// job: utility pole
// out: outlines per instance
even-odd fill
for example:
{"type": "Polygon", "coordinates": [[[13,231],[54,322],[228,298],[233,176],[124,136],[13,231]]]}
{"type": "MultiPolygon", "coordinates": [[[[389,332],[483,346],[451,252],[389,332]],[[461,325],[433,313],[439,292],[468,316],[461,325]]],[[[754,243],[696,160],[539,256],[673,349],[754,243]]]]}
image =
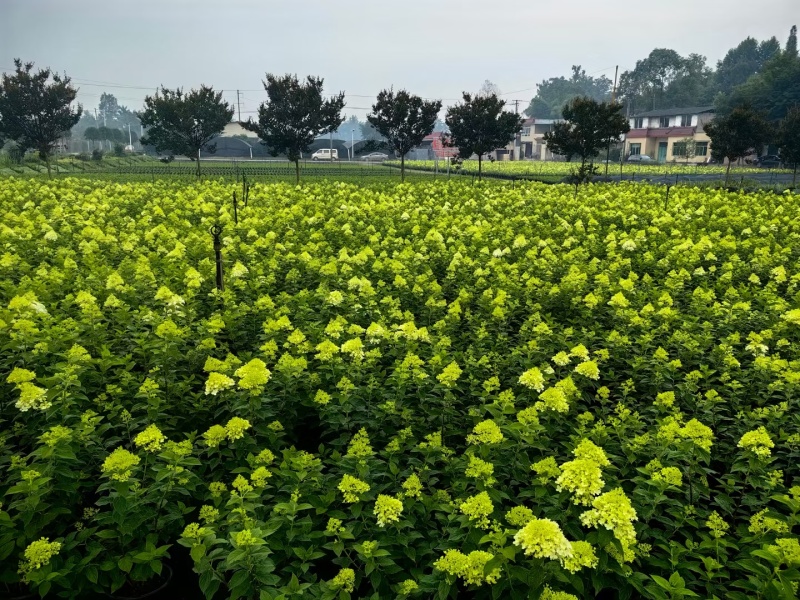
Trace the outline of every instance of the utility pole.
{"type": "Polygon", "coordinates": [[[241,124],[241,117],[240,98],[240,93],[238,89],[236,90],[237,98],[238,116],[238,120],[241,124]]]}
{"type": "MultiPolygon", "coordinates": [[[[611,104],[614,105],[616,96],[616,90],[618,71],[618,64],[615,68],[615,75],[613,87],[612,86],[611,104]]],[[[608,177],[608,168],[609,164],[610,150],[611,141],[609,138],[607,146],[607,152],[605,168],[605,176],[608,177]]]]}

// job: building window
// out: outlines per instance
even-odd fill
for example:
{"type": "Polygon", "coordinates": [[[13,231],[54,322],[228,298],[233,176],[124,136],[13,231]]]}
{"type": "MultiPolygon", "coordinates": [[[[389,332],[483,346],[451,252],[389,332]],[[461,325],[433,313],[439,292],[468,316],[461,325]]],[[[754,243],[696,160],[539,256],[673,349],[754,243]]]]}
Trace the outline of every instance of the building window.
{"type": "Polygon", "coordinates": [[[668,116],[664,117],[660,117],[659,122],[659,126],[663,128],[669,127],[669,120],[670,120],[668,116]]]}
{"type": "Polygon", "coordinates": [[[530,136],[531,132],[531,127],[524,127],[522,133],[523,136],[530,136]]]}
{"type": "Polygon", "coordinates": [[[640,117],[639,118],[635,118],[633,119],[634,123],[633,128],[636,129],[640,129],[644,127],[644,118],[640,117]]]}
{"type": "Polygon", "coordinates": [[[708,152],[708,142],[697,142],[695,148],[696,146],[696,153],[695,151],[696,156],[707,156],[708,152]]]}
{"type": "Polygon", "coordinates": [[[681,118],[681,125],[682,127],[686,127],[691,126],[692,122],[692,116],[690,115],[682,115],[681,118]]]}
{"type": "Polygon", "coordinates": [[[640,155],[641,153],[641,143],[631,143],[629,147],[629,153],[631,156],[640,155]]]}
{"type": "Polygon", "coordinates": [[[673,145],[672,155],[676,157],[681,157],[686,156],[687,142],[675,142],[673,145]]]}

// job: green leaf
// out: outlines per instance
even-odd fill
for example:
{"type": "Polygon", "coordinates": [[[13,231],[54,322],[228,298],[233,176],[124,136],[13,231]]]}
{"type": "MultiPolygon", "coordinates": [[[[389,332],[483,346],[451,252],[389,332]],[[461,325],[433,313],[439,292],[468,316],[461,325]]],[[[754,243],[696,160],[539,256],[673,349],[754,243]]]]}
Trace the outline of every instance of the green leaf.
{"type": "Polygon", "coordinates": [[[124,555],[118,562],[118,566],[124,573],[129,573],[133,565],[133,559],[128,555],[124,555]]]}

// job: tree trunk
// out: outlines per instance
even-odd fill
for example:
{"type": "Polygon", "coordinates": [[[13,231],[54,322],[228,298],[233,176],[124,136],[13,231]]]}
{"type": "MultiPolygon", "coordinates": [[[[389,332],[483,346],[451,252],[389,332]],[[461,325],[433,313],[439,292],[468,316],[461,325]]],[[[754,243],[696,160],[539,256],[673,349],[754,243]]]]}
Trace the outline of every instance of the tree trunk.
{"type": "Polygon", "coordinates": [[[199,179],[201,174],[200,157],[200,149],[198,149],[197,154],[197,175],[199,179]]]}
{"type": "Polygon", "coordinates": [[[478,155],[479,167],[479,171],[478,175],[479,177],[479,181],[482,181],[482,154],[480,154],[478,155]]]}
{"type": "Polygon", "coordinates": [[[726,185],[728,184],[730,168],[731,168],[731,161],[729,157],[729,160],[726,171],[726,177],[725,181],[726,185]]]}
{"type": "Polygon", "coordinates": [[[295,162],[296,172],[296,184],[300,185],[299,184],[300,180],[300,176],[299,159],[297,159],[293,162],[295,162]]]}
{"type": "Polygon", "coordinates": [[[405,154],[401,155],[401,182],[404,182],[404,164],[405,154]]]}

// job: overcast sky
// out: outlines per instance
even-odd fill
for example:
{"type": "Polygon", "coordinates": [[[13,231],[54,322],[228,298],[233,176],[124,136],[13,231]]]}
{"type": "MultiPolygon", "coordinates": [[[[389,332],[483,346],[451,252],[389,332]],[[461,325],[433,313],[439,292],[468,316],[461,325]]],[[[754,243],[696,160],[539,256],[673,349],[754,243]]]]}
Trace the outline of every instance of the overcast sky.
{"type": "Polygon", "coordinates": [[[476,91],[487,78],[499,86],[506,99],[531,100],[536,84],[547,78],[569,74],[571,64],[581,64],[588,73],[613,78],[615,65],[626,71],[655,47],[671,48],[683,55],[700,52],[713,64],[748,35],[762,40],[776,35],[783,46],[792,24],[800,23],[799,0],[651,0],[636,2],[585,0],[404,0],[393,2],[367,0],[0,0],[0,70],[10,70],[14,56],[65,72],[80,86],[79,100],[87,107],[94,108],[103,90],[116,94],[121,104],[138,110],[144,96],[159,85],[192,87],[204,83],[226,91],[227,100],[234,102],[240,88],[242,117],[250,116],[265,95],[261,83],[265,72],[324,76],[326,91],[346,91],[347,112],[362,118],[377,92],[385,87],[405,88],[424,97],[443,99],[445,106],[454,102],[462,90],[476,91]]]}

